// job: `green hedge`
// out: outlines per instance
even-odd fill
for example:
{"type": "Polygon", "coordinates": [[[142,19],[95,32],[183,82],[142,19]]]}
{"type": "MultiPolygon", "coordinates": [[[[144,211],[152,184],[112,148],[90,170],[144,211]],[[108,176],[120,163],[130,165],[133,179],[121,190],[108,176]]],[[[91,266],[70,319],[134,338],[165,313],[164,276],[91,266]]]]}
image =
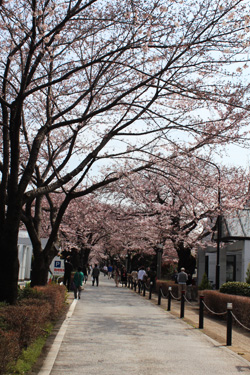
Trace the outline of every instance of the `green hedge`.
{"type": "MultiPolygon", "coordinates": [[[[250,328],[250,313],[249,315],[250,307],[250,298],[242,296],[236,295],[231,295],[223,293],[213,290],[205,290],[201,292],[204,296],[204,301],[208,308],[217,313],[222,313],[227,311],[227,303],[232,303],[233,308],[232,311],[238,320],[247,327],[250,328]]],[[[209,315],[215,317],[215,315],[211,313],[205,308],[204,311],[209,315]]],[[[216,318],[226,319],[226,314],[221,316],[216,316],[216,318]]],[[[237,324],[234,318],[232,323],[237,324]]]]}
{"type": "Polygon", "coordinates": [[[66,306],[65,302],[66,298],[66,287],[52,284],[42,287],[36,287],[32,289],[28,286],[19,293],[18,303],[15,305],[0,304],[0,374],[13,373],[6,370],[10,364],[13,366],[23,351],[28,348],[40,337],[45,336],[49,323],[56,321],[65,310],[66,306]]]}
{"type": "Polygon", "coordinates": [[[243,282],[226,282],[228,283],[224,283],[220,288],[220,292],[225,294],[229,294],[243,296],[250,297],[250,284],[243,282]]]}

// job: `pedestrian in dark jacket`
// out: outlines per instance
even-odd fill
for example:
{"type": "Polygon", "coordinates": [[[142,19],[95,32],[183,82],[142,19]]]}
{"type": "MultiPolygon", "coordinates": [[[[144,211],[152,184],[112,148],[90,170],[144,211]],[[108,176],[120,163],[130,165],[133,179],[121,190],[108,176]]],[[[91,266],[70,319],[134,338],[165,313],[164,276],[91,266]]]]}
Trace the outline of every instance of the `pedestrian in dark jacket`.
{"type": "Polygon", "coordinates": [[[70,261],[70,256],[67,256],[64,262],[64,278],[63,283],[67,288],[68,291],[70,291],[71,281],[71,274],[73,270],[73,266],[71,262],[70,261]]]}
{"type": "Polygon", "coordinates": [[[96,281],[96,285],[98,288],[99,282],[99,277],[100,271],[96,263],[95,266],[92,272],[92,285],[93,287],[96,281]]]}

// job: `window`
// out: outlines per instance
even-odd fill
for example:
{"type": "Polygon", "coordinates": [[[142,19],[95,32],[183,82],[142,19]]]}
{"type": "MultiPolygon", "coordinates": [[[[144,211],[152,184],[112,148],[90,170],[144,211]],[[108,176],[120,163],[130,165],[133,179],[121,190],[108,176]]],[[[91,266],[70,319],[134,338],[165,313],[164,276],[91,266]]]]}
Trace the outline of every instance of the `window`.
{"type": "Polygon", "coordinates": [[[226,281],[236,281],[236,255],[227,255],[226,273],[226,281]]]}

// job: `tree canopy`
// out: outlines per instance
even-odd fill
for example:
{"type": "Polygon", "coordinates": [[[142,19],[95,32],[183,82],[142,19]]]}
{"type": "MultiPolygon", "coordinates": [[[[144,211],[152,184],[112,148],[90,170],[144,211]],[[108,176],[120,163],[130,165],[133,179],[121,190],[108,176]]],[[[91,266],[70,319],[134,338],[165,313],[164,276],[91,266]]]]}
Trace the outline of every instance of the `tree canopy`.
{"type": "Polygon", "coordinates": [[[137,160],[137,170],[152,162],[161,149],[165,157],[173,157],[179,152],[191,152],[204,146],[242,140],[248,119],[248,83],[242,72],[247,69],[249,42],[249,2],[245,0],[174,0],[170,1],[92,0],[32,0],[1,1],[0,24],[1,33],[0,80],[1,129],[0,234],[0,247],[2,262],[0,273],[0,300],[15,301],[17,292],[18,263],[17,248],[18,231],[21,218],[26,224],[29,232],[38,264],[44,263],[44,273],[52,255],[60,223],[69,203],[74,199],[88,194],[132,171],[131,160],[137,160]],[[45,251],[41,257],[40,224],[41,200],[45,195],[49,200],[49,194],[63,191],[66,197],[54,219],[54,225],[45,251]],[[103,177],[95,171],[102,166],[107,167],[108,173],[103,177]]]}

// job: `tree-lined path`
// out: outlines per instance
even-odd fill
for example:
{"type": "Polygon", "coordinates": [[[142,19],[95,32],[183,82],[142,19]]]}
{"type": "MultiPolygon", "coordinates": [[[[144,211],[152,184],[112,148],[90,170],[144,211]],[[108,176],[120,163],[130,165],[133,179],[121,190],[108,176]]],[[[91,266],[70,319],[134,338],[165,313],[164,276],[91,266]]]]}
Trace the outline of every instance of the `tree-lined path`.
{"type": "Polygon", "coordinates": [[[113,281],[106,278],[101,278],[100,287],[92,287],[89,280],[81,299],[72,305],[70,314],[65,321],[60,331],[39,375],[84,374],[92,375],[96,374],[109,375],[125,374],[138,375],[178,375],[186,373],[194,375],[198,374],[231,375],[242,373],[250,374],[250,363],[219,344],[175,317],[126,288],[116,288],[113,281]]]}

